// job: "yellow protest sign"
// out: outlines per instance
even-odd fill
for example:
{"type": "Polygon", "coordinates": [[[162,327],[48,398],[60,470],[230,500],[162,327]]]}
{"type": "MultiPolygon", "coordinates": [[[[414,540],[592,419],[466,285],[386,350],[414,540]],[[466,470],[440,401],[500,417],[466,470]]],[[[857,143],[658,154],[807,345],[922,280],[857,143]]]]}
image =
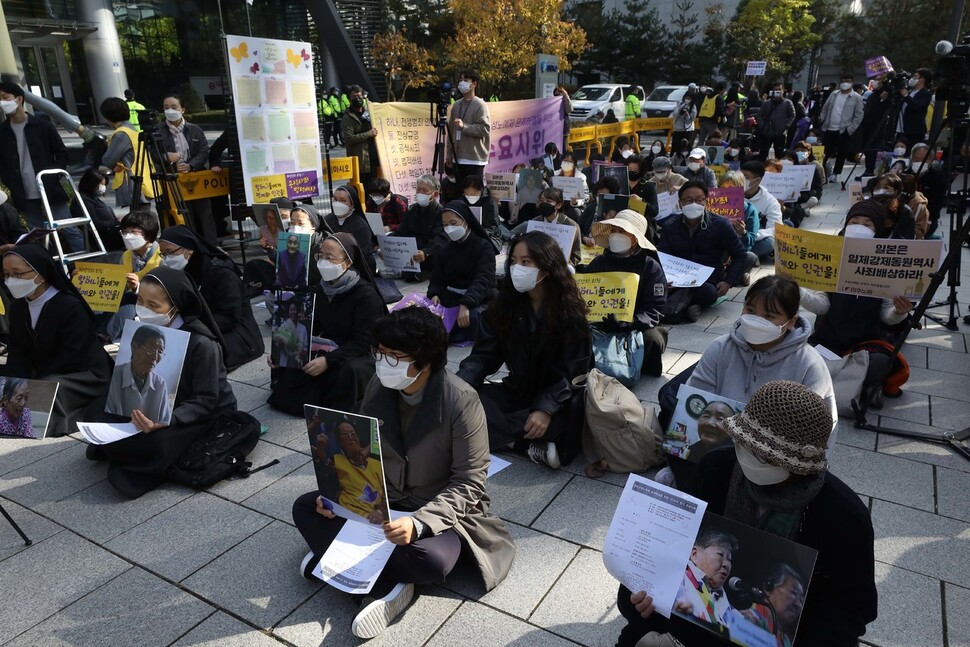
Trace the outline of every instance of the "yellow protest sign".
{"type": "Polygon", "coordinates": [[[775,256],[775,268],[777,273],[793,279],[802,287],[818,291],[835,292],[839,282],[839,270],[845,238],[786,226],[778,224],[774,228],[775,256]]]}
{"type": "Polygon", "coordinates": [[[642,215],[646,216],[647,203],[638,196],[634,194],[629,196],[628,204],[628,208],[633,210],[637,212],[642,215]]]}
{"type": "Polygon", "coordinates": [[[580,265],[589,265],[593,260],[604,252],[604,248],[600,246],[587,247],[585,244],[581,246],[581,258],[580,265]]]}
{"type": "Polygon", "coordinates": [[[721,178],[728,170],[727,166],[718,164],[713,164],[708,166],[712,171],[715,175],[716,180],[719,182],[721,178]]]}
{"type": "Polygon", "coordinates": [[[569,135],[568,143],[582,143],[594,139],[596,136],[596,126],[574,127],[571,128],[569,135]]]}
{"type": "Polygon", "coordinates": [[[588,307],[588,321],[597,322],[612,314],[619,322],[633,322],[639,275],[634,273],[618,272],[608,272],[604,273],[576,274],[575,279],[581,294],[588,307]]]}
{"type": "Polygon", "coordinates": [[[333,182],[343,181],[356,181],[355,167],[358,161],[356,157],[342,157],[338,158],[331,158],[329,167],[329,171],[325,166],[323,169],[323,180],[327,181],[328,173],[333,182]]]}
{"type": "Polygon", "coordinates": [[[75,266],[77,270],[72,281],[93,311],[100,312],[118,312],[126,285],[127,268],[121,265],[111,264],[78,262],[75,266]]]}
{"type": "Polygon", "coordinates": [[[812,145],[812,154],[815,159],[821,163],[824,159],[824,146],[820,145],[812,145]]]}
{"type": "Polygon", "coordinates": [[[251,177],[251,183],[252,193],[254,197],[254,203],[266,203],[275,198],[287,196],[286,176],[283,174],[277,174],[273,175],[251,177]]]}
{"type": "Polygon", "coordinates": [[[203,170],[177,174],[178,183],[184,200],[189,201],[229,195],[229,169],[223,169],[218,172],[203,170]]]}

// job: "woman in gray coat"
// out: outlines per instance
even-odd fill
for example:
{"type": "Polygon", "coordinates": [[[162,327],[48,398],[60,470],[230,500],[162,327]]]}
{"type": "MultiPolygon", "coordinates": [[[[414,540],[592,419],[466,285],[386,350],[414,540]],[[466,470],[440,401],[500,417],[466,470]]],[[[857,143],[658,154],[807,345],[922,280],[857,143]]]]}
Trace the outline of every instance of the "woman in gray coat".
{"type": "MultiPolygon", "coordinates": [[[[485,487],[489,459],[488,436],[485,415],[476,391],[445,369],[448,337],[440,318],[425,309],[411,307],[387,314],[375,323],[373,337],[377,374],[365,392],[360,412],[381,420],[380,437],[387,496],[391,508],[411,513],[384,525],[385,537],[396,547],[377,582],[352,623],[353,635],[366,639],[376,636],[412,601],[415,583],[442,582],[454,567],[463,549],[476,561],[487,591],[497,586],[508,574],[516,549],[503,521],[488,513],[490,500],[485,487]]],[[[301,496],[293,505],[293,520],[312,551],[303,560],[300,573],[308,578],[345,522],[326,509],[317,491],[301,496]]]]}

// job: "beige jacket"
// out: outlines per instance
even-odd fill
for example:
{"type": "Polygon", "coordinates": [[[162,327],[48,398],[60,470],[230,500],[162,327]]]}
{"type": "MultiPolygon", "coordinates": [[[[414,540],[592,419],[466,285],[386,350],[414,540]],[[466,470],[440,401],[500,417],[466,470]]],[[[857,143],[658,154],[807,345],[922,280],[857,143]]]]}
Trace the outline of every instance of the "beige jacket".
{"type": "Polygon", "coordinates": [[[915,235],[916,239],[920,240],[924,239],[928,228],[929,222],[928,200],[922,193],[917,191],[909,202],[908,205],[912,212],[915,222],[915,235]]]}
{"type": "Polygon", "coordinates": [[[483,166],[489,161],[490,147],[490,135],[491,121],[487,102],[478,97],[468,100],[462,99],[451,105],[447,124],[448,129],[446,162],[453,163],[464,163],[458,160],[473,161],[483,166]],[[461,119],[463,123],[463,129],[456,129],[454,123],[455,119],[461,119]]]}
{"type": "Polygon", "coordinates": [[[487,590],[494,588],[507,576],[515,554],[515,547],[504,522],[488,512],[490,500],[486,490],[486,476],[489,463],[488,437],[485,414],[476,391],[445,369],[431,375],[409,429],[400,429],[400,392],[383,387],[375,376],[364,393],[361,412],[380,421],[381,446],[388,499],[392,509],[409,511],[435,535],[454,528],[479,566],[487,590]]]}
{"type": "Polygon", "coordinates": [[[651,177],[648,181],[655,183],[657,186],[657,193],[666,192],[676,192],[681,186],[687,182],[687,178],[675,172],[671,171],[668,177],[662,181],[657,179],[656,177],[651,177]]]}

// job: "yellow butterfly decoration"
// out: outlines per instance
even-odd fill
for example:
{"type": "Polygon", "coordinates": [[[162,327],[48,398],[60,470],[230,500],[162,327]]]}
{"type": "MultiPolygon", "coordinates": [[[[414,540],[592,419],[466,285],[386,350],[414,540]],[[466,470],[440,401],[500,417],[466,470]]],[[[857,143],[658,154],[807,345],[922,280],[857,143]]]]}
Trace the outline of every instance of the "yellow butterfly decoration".
{"type": "Polygon", "coordinates": [[[230,48],[230,55],[239,63],[244,58],[249,58],[247,42],[241,42],[238,47],[234,47],[230,48]]]}
{"type": "Polygon", "coordinates": [[[302,61],[309,60],[310,56],[304,48],[300,53],[294,53],[292,49],[287,49],[287,62],[291,63],[297,69],[302,61]]]}

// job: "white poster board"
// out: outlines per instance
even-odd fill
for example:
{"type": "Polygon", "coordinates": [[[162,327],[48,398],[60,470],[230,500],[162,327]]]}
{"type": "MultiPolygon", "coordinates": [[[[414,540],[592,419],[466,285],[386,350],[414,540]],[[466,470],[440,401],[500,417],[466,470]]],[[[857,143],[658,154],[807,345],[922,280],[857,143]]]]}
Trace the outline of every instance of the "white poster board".
{"type": "Polygon", "coordinates": [[[576,226],[553,223],[549,223],[542,220],[531,220],[527,223],[526,232],[539,231],[545,233],[551,236],[561,248],[568,264],[576,234],[576,226]]]}
{"type": "Polygon", "coordinates": [[[791,202],[797,200],[800,192],[799,179],[797,175],[782,173],[766,173],[761,181],[761,186],[770,194],[783,202],[791,202]]]}
{"type": "Polygon", "coordinates": [[[671,286],[682,288],[699,287],[713,274],[714,268],[706,266],[681,258],[658,252],[658,256],[667,279],[671,286]]]}
{"type": "Polygon", "coordinates": [[[492,197],[500,201],[515,201],[516,197],[516,185],[518,174],[514,173],[484,173],[485,183],[492,197]]]}
{"type": "Polygon", "coordinates": [[[400,237],[381,234],[377,236],[384,263],[389,268],[404,272],[421,272],[421,265],[413,260],[413,256],[417,253],[418,249],[415,237],[400,237]]]}
{"type": "Polygon", "coordinates": [[[574,199],[583,199],[587,198],[584,186],[584,182],[582,177],[575,177],[553,176],[551,179],[553,187],[562,189],[564,202],[568,202],[574,199]]]}
{"type": "Polygon", "coordinates": [[[748,61],[746,68],[746,76],[764,76],[767,69],[767,61],[748,61]]]}
{"type": "Polygon", "coordinates": [[[655,220],[660,220],[669,216],[678,211],[677,205],[678,201],[678,197],[677,193],[669,193],[665,191],[661,191],[657,193],[658,209],[658,214],[655,220]]]}

